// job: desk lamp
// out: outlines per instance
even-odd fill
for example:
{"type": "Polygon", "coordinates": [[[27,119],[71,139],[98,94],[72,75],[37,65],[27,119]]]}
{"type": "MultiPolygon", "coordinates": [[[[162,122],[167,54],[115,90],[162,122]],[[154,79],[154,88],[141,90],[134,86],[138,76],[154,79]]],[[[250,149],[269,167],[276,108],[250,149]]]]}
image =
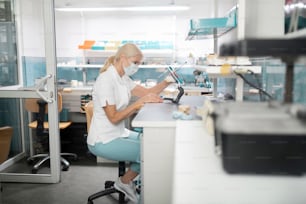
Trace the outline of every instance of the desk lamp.
{"type": "Polygon", "coordinates": [[[175,99],[171,98],[162,98],[165,100],[169,100],[176,104],[178,104],[181,98],[184,94],[184,90],[182,86],[184,83],[182,79],[175,73],[174,69],[170,66],[166,68],[168,69],[166,70],[168,70],[170,74],[173,78],[178,86],[177,87],[179,91],[179,92],[176,98],[175,99]]]}

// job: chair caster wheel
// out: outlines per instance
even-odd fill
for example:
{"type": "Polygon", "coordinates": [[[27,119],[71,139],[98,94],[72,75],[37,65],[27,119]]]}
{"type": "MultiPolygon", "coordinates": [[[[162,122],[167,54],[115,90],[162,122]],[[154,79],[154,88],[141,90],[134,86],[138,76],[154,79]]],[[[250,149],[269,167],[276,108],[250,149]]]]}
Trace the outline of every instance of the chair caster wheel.
{"type": "Polygon", "coordinates": [[[86,204],[93,204],[93,201],[88,201],[88,203],[86,204]]]}
{"type": "Polygon", "coordinates": [[[68,171],[69,167],[70,166],[64,166],[63,168],[62,166],[62,171],[68,171]]]}

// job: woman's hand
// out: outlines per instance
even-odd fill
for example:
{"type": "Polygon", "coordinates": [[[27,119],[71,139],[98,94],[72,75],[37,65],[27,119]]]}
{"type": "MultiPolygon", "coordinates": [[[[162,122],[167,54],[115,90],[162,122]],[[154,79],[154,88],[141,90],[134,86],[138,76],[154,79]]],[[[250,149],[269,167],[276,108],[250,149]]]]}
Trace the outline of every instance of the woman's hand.
{"type": "Polygon", "coordinates": [[[153,93],[150,93],[140,98],[139,101],[142,101],[144,103],[159,103],[163,102],[162,98],[158,95],[153,93]]]}
{"type": "Polygon", "coordinates": [[[152,93],[150,93],[138,99],[135,103],[136,103],[135,106],[136,104],[136,109],[140,109],[145,103],[159,103],[163,102],[163,100],[159,95],[152,93]]]}
{"type": "Polygon", "coordinates": [[[117,110],[116,105],[110,105],[108,104],[104,107],[103,108],[107,116],[111,123],[116,124],[121,121],[127,118],[131,115],[136,111],[143,107],[144,104],[147,103],[158,103],[163,102],[162,98],[156,94],[152,93],[150,93],[140,98],[134,103],[123,110],[117,110]]]}

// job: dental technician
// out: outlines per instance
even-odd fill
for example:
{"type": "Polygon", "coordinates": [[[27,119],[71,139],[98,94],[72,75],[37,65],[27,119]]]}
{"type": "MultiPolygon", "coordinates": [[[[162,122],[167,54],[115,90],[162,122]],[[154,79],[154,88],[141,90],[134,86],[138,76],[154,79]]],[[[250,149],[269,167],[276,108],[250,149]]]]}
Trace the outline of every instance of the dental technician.
{"type": "Polygon", "coordinates": [[[139,198],[134,185],[133,181],[140,172],[140,142],[139,133],[125,128],[125,120],[142,107],[146,103],[159,103],[164,102],[159,95],[169,84],[174,82],[173,78],[169,76],[164,80],[153,87],[147,88],[137,84],[129,77],[137,72],[139,65],[142,63],[143,55],[141,51],[135,44],[127,43],[120,47],[114,56],[109,57],[104,65],[101,69],[93,88],[93,103],[94,109],[91,124],[88,135],[87,142],[89,150],[95,155],[101,157],[112,160],[121,161],[126,161],[130,162],[129,168],[124,175],[115,182],[114,187],[125,194],[133,203],[137,203],[139,198]],[[131,96],[135,96],[139,98],[134,103],[129,104],[131,96]]]}

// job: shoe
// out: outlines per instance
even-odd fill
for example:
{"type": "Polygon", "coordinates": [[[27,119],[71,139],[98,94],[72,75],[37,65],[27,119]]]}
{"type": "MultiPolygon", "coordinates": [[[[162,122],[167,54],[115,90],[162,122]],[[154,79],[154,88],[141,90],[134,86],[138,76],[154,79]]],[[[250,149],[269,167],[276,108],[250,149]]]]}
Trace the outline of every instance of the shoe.
{"type": "Polygon", "coordinates": [[[121,192],[125,194],[125,195],[130,201],[134,203],[138,203],[138,199],[139,200],[137,195],[135,187],[133,182],[131,182],[128,184],[126,184],[122,183],[120,176],[117,181],[114,184],[115,189],[116,189],[121,192]]]}

